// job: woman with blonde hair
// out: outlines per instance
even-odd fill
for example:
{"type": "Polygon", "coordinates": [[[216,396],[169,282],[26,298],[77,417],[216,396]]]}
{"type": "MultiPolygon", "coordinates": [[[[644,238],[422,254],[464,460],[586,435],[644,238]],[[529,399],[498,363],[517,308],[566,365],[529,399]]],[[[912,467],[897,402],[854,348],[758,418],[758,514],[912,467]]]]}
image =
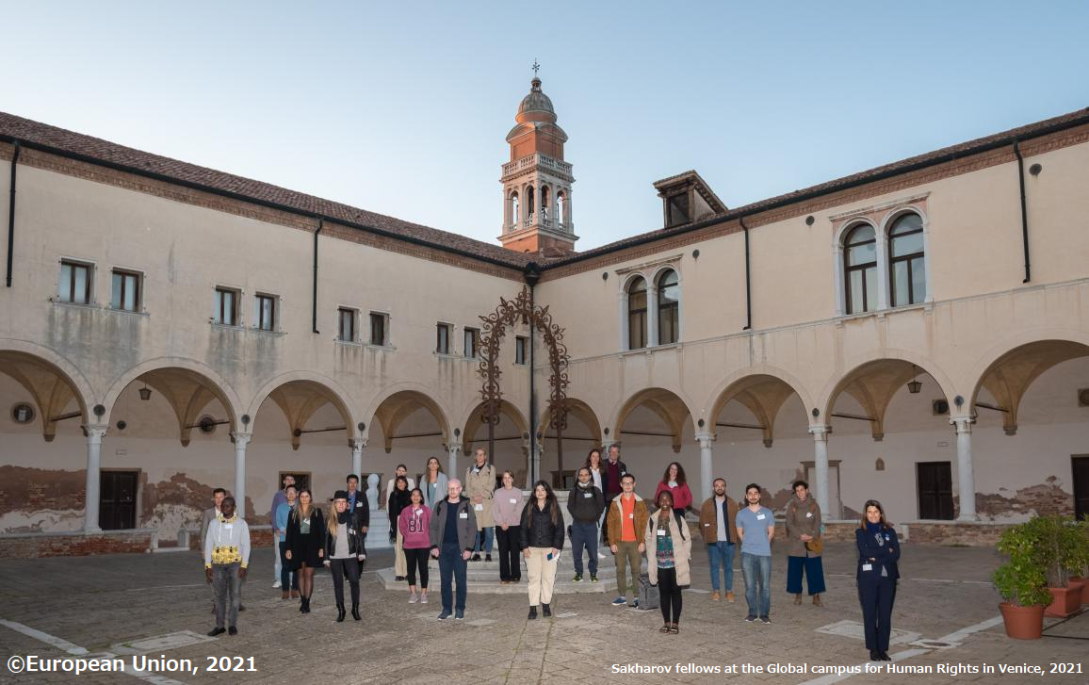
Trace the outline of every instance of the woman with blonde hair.
{"type": "Polygon", "coordinates": [[[324,544],[324,563],[332,572],[334,591],[338,613],[336,621],[343,622],[346,614],[343,589],[345,577],[347,577],[351,590],[353,620],[362,620],[359,612],[360,594],[359,580],[361,571],[360,563],[365,557],[365,551],[361,529],[355,511],[350,509],[348,505],[349,494],[345,491],[337,491],[329,508],[327,531],[324,544]]]}

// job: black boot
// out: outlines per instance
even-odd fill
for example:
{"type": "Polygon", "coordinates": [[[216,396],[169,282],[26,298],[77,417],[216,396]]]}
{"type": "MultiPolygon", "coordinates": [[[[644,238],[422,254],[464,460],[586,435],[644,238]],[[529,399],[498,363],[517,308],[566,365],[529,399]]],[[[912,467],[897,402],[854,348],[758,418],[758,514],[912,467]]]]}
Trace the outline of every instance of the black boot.
{"type": "Polygon", "coordinates": [[[537,607],[535,606],[531,606],[528,615],[527,620],[534,620],[538,618],[537,607]]]}
{"type": "Polygon", "coordinates": [[[306,613],[306,608],[307,600],[305,596],[300,596],[299,611],[302,613],[306,613]]]}
{"type": "Polygon", "coordinates": [[[546,603],[542,605],[543,613],[543,617],[551,617],[552,613],[549,604],[546,603]]]}
{"type": "Polygon", "coordinates": [[[361,616],[359,610],[359,603],[357,602],[353,604],[351,614],[355,621],[361,621],[361,616]]]}
{"type": "Polygon", "coordinates": [[[310,613],[310,599],[311,598],[307,597],[302,599],[303,605],[302,609],[303,613],[310,613]]]}
{"type": "Polygon", "coordinates": [[[345,605],[341,603],[336,604],[338,613],[337,614],[336,622],[343,622],[345,618],[346,614],[345,605]]]}

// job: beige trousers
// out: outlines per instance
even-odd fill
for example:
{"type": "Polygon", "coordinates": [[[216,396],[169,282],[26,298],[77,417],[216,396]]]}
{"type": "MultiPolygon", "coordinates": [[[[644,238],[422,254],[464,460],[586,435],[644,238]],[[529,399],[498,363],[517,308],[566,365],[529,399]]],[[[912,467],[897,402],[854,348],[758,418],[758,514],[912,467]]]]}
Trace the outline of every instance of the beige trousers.
{"type": "Polygon", "coordinates": [[[542,603],[551,604],[558,564],[558,557],[553,557],[552,561],[546,558],[551,552],[551,548],[541,548],[532,547],[528,548],[530,555],[527,561],[529,601],[531,606],[536,606],[542,603]]]}
{"type": "Polygon", "coordinates": [[[406,558],[403,551],[403,536],[398,528],[395,541],[395,576],[407,576],[407,565],[406,558]]]}

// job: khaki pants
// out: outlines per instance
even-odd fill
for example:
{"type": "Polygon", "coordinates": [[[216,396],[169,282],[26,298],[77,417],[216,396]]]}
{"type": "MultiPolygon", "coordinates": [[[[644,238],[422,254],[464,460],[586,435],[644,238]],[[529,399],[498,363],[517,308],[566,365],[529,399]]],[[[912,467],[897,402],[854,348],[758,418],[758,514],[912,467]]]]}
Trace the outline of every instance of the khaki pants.
{"type": "Polygon", "coordinates": [[[395,576],[400,577],[407,576],[407,565],[406,558],[403,551],[403,538],[399,529],[396,534],[395,545],[395,576]]]}
{"type": "Polygon", "coordinates": [[[554,556],[552,560],[548,560],[547,556],[551,553],[551,548],[542,548],[530,547],[527,562],[529,601],[531,606],[536,606],[542,603],[551,604],[556,574],[558,566],[558,558],[554,556]]]}
{"type": "Polygon", "coordinates": [[[625,542],[621,541],[614,543],[617,547],[615,558],[618,588],[618,595],[625,596],[630,600],[634,597],[641,569],[642,557],[638,550],[639,542],[625,542]],[[626,567],[630,567],[632,577],[630,586],[627,581],[626,567]]]}

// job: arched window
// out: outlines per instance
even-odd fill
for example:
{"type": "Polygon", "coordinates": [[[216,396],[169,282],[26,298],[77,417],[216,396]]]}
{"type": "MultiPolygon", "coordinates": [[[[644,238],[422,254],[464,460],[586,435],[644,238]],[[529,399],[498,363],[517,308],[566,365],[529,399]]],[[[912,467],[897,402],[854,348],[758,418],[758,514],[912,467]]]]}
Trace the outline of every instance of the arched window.
{"type": "Polygon", "coordinates": [[[647,286],[646,279],[637,276],[630,284],[628,288],[628,349],[641,349],[647,346],[647,315],[648,309],[647,286]]]}
{"type": "Polygon", "coordinates": [[[545,185],[541,187],[541,210],[542,216],[545,220],[549,219],[550,195],[550,190],[549,186],[545,185]]]}
{"type": "Polygon", "coordinates": [[[563,226],[568,223],[568,219],[566,211],[567,200],[566,195],[563,191],[557,192],[557,202],[556,221],[559,226],[563,226]]]}
{"type": "Polygon", "coordinates": [[[892,298],[891,303],[893,307],[901,306],[923,302],[926,297],[925,261],[922,218],[917,214],[909,213],[897,218],[889,231],[890,248],[889,265],[892,298]]]}
{"type": "Polygon", "coordinates": [[[535,209],[535,188],[531,185],[526,188],[526,218],[530,219],[533,217],[535,209]]]}
{"type": "Polygon", "coordinates": [[[508,222],[511,227],[511,230],[516,230],[520,218],[519,209],[519,199],[517,191],[513,191],[510,196],[510,209],[509,220],[508,222]]]}
{"type": "Polygon", "coordinates": [[[658,333],[658,344],[663,345],[676,343],[679,339],[679,322],[680,292],[677,272],[673,270],[666,270],[657,279],[658,333]]]}
{"type": "Polygon", "coordinates": [[[878,293],[877,286],[876,236],[874,228],[867,224],[861,224],[850,230],[844,243],[844,263],[846,299],[846,313],[853,314],[876,310],[878,293]]]}

